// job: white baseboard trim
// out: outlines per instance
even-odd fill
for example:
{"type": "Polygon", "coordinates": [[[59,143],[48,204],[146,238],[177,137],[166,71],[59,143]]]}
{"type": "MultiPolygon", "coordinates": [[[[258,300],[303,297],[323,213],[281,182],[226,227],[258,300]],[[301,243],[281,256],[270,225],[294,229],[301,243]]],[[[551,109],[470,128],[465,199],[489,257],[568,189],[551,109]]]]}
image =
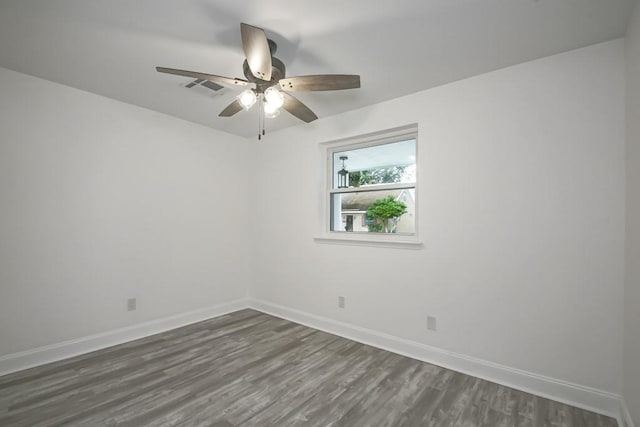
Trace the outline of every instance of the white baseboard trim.
{"type": "Polygon", "coordinates": [[[0,376],[14,372],[57,361],[145,337],[176,328],[240,310],[248,307],[248,299],[242,299],[196,310],[117,329],[80,338],[7,355],[0,357],[0,376]]]}
{"type": "Polygon", "coordinates": [[[620,395],[560,380],[452,352],[354,325],[275,304],[264,300],[250,299],[249,304],[251,308],[317,329],[369,345],[413,358],[526,392],[615,418],[620,420],[622,399],[620,395]]]}
{"type": "Polygon", "coordinates": [[[635,427],[635,425],[632,418],[625,400],[623,398],[621,401],[621,410],[620,408],[621,415],[621,419],[617,420],[620,427],[635,427]]]}

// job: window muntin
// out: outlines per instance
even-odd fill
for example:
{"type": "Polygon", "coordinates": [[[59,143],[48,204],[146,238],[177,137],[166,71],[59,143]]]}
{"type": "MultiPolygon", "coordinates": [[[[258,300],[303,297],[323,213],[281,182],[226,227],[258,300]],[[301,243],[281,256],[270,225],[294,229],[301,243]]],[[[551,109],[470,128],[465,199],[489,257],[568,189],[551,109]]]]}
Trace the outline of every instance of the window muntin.
{"type": "Polygon", "coordinates": [[[416,136],[415,131],[390,138],[372,140],[350,145],[335,146],[329,150],[330,170],[330,186],[328,190],[329,206],[329,231],[335,233],[377,235],[397,235],[414,236],[416,232],[416,136]],[[348,170],[348,186],[344,188],[339,187],[339,173],[343,166],[343,159],[345,169],[348,170]],[[388,217],[401,211],[405,212],[396,217],[388,217]]]}

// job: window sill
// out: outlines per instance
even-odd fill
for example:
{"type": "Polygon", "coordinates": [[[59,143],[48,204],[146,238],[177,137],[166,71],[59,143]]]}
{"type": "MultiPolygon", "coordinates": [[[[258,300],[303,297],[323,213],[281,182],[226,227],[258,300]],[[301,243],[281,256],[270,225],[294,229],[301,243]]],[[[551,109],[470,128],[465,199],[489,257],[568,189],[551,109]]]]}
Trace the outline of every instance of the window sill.
{"type": "Polygon", "coordinates": [[[313,237],[317,243],[326,244],[351,245],[362,246],[395,248],[408,249],[421,249],[424,245],[414,236],[399,236],[395,235],[389,236],[372,236],[355,234],[339,233],[329,234],[313,237]]]}

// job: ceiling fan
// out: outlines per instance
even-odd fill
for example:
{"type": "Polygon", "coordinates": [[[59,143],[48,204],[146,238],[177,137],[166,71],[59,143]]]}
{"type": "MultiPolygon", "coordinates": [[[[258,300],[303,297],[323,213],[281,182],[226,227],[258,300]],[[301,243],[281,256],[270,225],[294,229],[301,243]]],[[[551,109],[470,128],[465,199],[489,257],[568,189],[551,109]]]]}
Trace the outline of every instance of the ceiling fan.
{"type": "Polygon", "coordinates": [[[253,83],[255,88],[249,88],[237,96],[235,100],[219,113],[219,117],[230,117],[243,110],[248,110],[257,102],[260,107],[260,114],[258,140],[264,133],[264,117],[271,118],[277,116],[282,108],[301,120],[307,123],[318,119],[314,112],[288,92],[301,91],[327,91],[360,88],[360,75],[329,74],[286,77],[284,62],[273,56],[277,49],[277,44],[272,40],[267,38],[263,29],[248,24],[240,23],[242,44],[246,59],[243,64],[243,71],[246,79],[227,77],[197,72],[161,67],[155,67],[158,72],[183,76],[220,83],[225,85],[246,87],[253,83]]]}

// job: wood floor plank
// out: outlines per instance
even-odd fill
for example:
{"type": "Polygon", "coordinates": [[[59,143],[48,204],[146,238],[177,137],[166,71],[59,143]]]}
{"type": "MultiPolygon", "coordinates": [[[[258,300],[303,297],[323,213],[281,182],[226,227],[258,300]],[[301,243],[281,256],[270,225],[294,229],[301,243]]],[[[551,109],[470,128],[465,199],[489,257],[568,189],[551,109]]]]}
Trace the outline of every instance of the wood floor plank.
{"type": "Polygon", "coordinates": [[[612,427],[617,425],[613,419],[365,345],[252,310],[241,311],[77,357],[0,377],[0,425],[5,426],[202,426],[227,427],[252,426],[341,426],[526,427],[612,427]]]}

